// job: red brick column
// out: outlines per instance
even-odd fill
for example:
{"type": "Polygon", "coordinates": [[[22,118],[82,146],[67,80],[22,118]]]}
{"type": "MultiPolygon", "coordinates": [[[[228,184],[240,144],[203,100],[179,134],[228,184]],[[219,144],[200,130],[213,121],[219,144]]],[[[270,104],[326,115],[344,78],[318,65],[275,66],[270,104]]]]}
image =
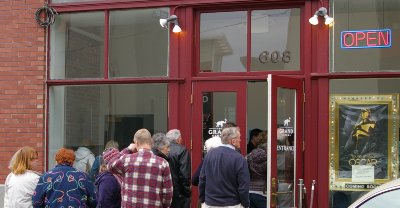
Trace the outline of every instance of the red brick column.
{"type": "Polygon", "coordinates": [[[37,9],[43,6],[44,0],[6,0],[0,2],[0,183],[4,183],[5,178],[9,173],[8,165],[11,157],[17,149],[23,146],[31,146],[38,150],[41,163],[39,170],[43,170],[45,147],[45,90],[46,68],[46,29],[39,26],[36,22],[34,15],[37,9]]]}

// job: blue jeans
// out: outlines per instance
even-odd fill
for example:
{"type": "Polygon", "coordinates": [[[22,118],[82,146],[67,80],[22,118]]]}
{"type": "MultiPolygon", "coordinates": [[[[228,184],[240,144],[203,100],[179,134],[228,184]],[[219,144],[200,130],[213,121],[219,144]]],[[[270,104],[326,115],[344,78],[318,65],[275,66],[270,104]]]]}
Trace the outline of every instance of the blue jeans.
{"type": "Polygon", "coordinates": [[[250,208],[266,208],[266,197],[258,194],[250,193],[249,192],[250,204],[250,208]]]}

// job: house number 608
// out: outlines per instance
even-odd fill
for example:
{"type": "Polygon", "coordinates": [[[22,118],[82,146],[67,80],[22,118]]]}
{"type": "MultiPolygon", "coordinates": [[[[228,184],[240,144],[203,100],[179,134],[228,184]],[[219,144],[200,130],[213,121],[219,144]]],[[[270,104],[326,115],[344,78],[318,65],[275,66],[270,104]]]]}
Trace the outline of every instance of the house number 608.
{"type": "Polygon", "coordinates": [[[264,51],[260,53],[259,58],[260,63],[267,63],[269,62],[276,63],[280,60],[285,63],[289,63],[291,59],[290,55],[290,51],[286,51],[282,52],[282,56],[279,51],[274,51],[270,53],[269,51],[264,51]]]}

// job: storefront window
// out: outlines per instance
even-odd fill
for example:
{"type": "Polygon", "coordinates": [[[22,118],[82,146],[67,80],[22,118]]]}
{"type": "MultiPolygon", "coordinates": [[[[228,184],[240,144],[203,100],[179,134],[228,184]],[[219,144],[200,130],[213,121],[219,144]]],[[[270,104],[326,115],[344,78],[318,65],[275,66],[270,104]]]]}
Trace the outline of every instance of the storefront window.
{"type": "Polygon", "coordinates": [[[262,10],[252,11],[251,16],[251,71],[261,71],[284,70],[300,70],[300,9],[294,9],[262,10]]]}
{"type": "Polygon", "coordinates": [[[234,72],[257,71],[288,70],[300,70],[300,9],[295,8],[291,9],[261,10],[209,13],[202,13],[200,16],[200,72],[234,72]],[[250,58],[247,54],[248,39],[251,43],[250,52],[250,58]],[[249,31],[247,18],[251,17],[250,27],[249,31]],[[250,64],[247,64],[249,59],[250,64]]]}
{"type": "Polygon", "coordinates": [[[247,43],[246,45],[247,17],[246,12],[242,11],[236,12],[228,12],[206,13],[201,14],[200,21],[200,70],[206,72],[242,72],[246,71],[246,51],[247,43]]]}
{"type": "Polygon", "coordinates": [[[331,30],[330,39],[331,58],[330,65],[330,72],[369,72],[392,71],[400,71],[400,66],[398,62],[398,54],[400,54],[400,20],[398,17],[400,10],[400,1],[396,0],[373,0],[365,1],[361,5],[359,1],[349,0],[335,0],[331,1],[331,11],[335,20],[334,25],[331,30]]]}
{"type": "Polygon", "coordinates": [[[120,148],[124,148],[132,142],[133,136],[136,131],[141,128],[147,128],[151,133],[162,132],[166,132],[167,128],[167,84],[148,84],[126,85],[119,85],[74,86],[58,86],[50,87],[49,92],[49,121],[48,166],[50,170],[55,164],[54,157],[57,150],[61,147],[65,146],[76,150],[79,146],[84,146],[90,149],[94,155],[99,155],[104,149],[104,145],[111,139],[116,140],[119,144],[120,148]]]}
{"type": "Polygon", "coordinates": [[[330,109],[329,120],[330,126],[329,137],[330,143],[329,152],[330,208],[347,207],[364,193],[384,183],[398,178],[399,168],[399,112],[400,78],[392,79],[356,79],[334,80],[330,80],[330,109]]]}
{"type": "Polygon", "coordinates": [[[167,18],[169,14],[169,8],[160,8],[155,9],[149,9],[118,11],[110,11],[110,32],[109,55],[109,77],[141,77],[164,76],[168,76],[169,30],[161,27],[158,23],[160,18],[167,18]]]}
{"type": "MultiPolygon", "coordinates": [[[[168,76],[169,54],[169,30],[161,27],[158,23],[160,18],[167,18],[169,14],[169,8],[158,8],[156,9],[146,9],[136,10],[114,11],[110,11],[109,50],[109,77],[149,77],[160,76],[164,77],[168,76]]],[[[105,41],[104,32],[104,12],[89,12],[85,13],[77,13],[57,15],[55,23],[53,27],[51,27],[50,72],[51,79],[71,79],[82,78],[91,79],[104,77],[104,45],[105,41]]]]}
{"type": "Polygon", "coordinates": [[[91,12],[89,13],[78,13],[57,15],[54,26],[51,27],[50,70],[51,79],[62,79],[85,78],[99,78],[103,77],[104,65],[104,12],[91,12]]]}

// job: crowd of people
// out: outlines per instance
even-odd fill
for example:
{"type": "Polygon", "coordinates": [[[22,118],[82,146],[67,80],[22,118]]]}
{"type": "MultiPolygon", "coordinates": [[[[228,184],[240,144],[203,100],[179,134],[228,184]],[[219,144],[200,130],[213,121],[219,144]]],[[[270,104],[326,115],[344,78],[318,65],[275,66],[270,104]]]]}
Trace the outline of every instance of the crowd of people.
{"type": "Polygon", "coordinates": [[[88,147],[82,146],[75,151],[68,148],[60,148],[55,155],[56,167],[42,174],[33,169],[37,167],[38,153],[33,147],[24,147],[18,150],[11,158],[9,168],[11,172],[6,178],[5,187],[4,208],[47,207],[159,207],[165,208],[170,207],[190,207],[191,189],[190,179],[191,175],[191,164],[190,153],[182,144],[183,140],[179,130],[174,129],[166,133],[157,133],[152,136],[147,129],[140,129],[135,133],[132,143],[120,152],[117,141],[112,140],[108,141],[102,154],[95,157],[88,147]]]}
{"type": "Polygon", "coordinates": [[[146,129],[140,129],[135,133],[131,144],[120,151],[118,143],[113,140],[108,141],[102,154],[96,157],[88,148],[80,147],[75,151],[68,148],[60,148],[55,155],[56,166],[43,174],[35,171],[38,153],[34,148],[24,147],[17,151],[12,158],[9,166],[11,173],[7,176],[4,203],[4,207],[134,207],[187,208],[191,207],[191,186],[198,186],[199,194],[199,206],[206,208],[223,207],[253,207],[266,207],[267,148],[266,141],[266,132],[255,128],[250,134],[251,148],[245,157],[240,152],[241,136],[239,127],[231,123],[227,123],[223,128],[220,136],[208,139],[205,143],[207,153],[195,172],[191,175],[191,163],[190,152],[183,144],[183,139],[178,129],[173,129],[166,133],[157,133],[153,135],[146,129]]]}

